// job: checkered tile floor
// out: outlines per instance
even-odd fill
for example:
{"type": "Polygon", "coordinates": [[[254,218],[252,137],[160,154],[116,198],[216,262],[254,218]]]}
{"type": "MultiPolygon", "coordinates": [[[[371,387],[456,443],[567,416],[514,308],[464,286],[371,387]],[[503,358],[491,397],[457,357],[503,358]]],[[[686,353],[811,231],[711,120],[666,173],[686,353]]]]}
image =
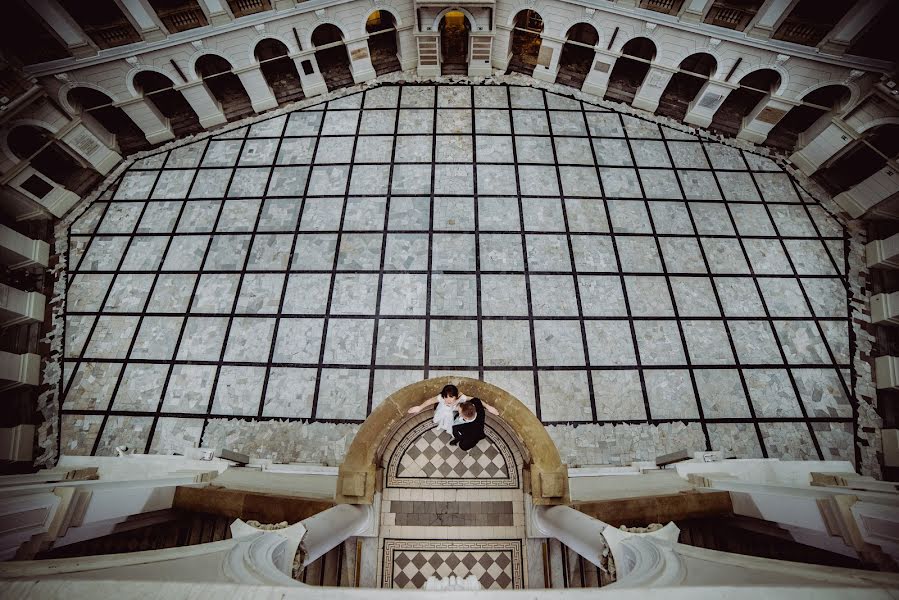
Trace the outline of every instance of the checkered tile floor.
{"type": "Polygon", "coordinates": [[[487,428],[488,438],[480,441],[476,446],[467,452],[449,444],[452,436],[441,430],[436,430],[429,420],[419,425],[406,435],[397,447],[390,461],[388,469],[388,487],[518,487],[517,469],[508,447],[491,428],[487,428]]]}
{"type": "Polygon", "coordinates": [[[382,588],[419,589],[423,587],[428,577],[433,576],[443,579],[451,575],[464,578],[470,575],[477,577],[484,589],[522,589],[521,544],[520,540],[504,541],[471,541],[449,542],[405,540],[385,540],[384,570],[382,588]]]}

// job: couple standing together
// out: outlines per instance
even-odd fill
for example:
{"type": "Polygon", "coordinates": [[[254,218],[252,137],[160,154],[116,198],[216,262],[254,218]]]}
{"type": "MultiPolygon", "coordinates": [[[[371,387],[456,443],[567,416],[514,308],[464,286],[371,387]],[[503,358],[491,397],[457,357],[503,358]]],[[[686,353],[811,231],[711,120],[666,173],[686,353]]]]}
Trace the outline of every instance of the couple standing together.
{"type": "Polygon", "coordinates": [[[460,393],[455,385],[446,385],[439,395],[409,409],[408,414],[417,414],[429,406],[436,404],[433,420],[438,429],[444,430],[452,436],[451,445],[458,445],[460,449],[467,451],[474,447],[480,440],[485,438],[484,425],[486,411],[498,416],[498,410],[477,398],[471,398],[460,393]]]}

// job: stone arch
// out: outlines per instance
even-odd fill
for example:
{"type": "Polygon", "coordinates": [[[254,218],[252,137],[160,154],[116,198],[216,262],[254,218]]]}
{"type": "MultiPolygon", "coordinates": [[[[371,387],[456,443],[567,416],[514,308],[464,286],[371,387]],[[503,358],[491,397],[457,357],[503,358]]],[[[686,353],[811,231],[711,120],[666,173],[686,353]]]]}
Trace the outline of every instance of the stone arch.
{"type": "Polygon", "coordinates": [[[771,90],[771,96],[781,96],[785,93],[789,86],[789,73],[782,65],[770,63],[765,64],[743,65],[731,76],[730,81],[738,82],[748,75],[754,72],[766,69],[776,71],[780,76],[780,83],[775,90],[771,90]]]}
{"type": "Polygon", "coordinates": [[[254,65],[258,64],[256,53],[256,49],[260,43],[268,39],[274,40],[284,44],[288,51],[288,55],[300,51],[296,46],[296,42],[287,39],[279,34],[264,32],[252,38],[248,45],[248,64],[254,65]]]}
{"type": "Polygon", "coordinates": [[[77,88],[88,88],[102,93],[109,97],[116,105],[120,100],[116,94],[101,86],[91,82],[81,81],[71,81],[60,87],[57,94],[60,105],[64,108],[69,115],[77,115],[80,111],[70,102],[69,98],[71,91],[77,88]]]}
{"type": "Polygon", "coordinates": [[[884,117],[873,120],[866,124],[858,130],[858,134],[862,134],[876,127],[884,125],[895,124],[899,124],[899,117],[884,117]]]}
{"type": "Polygon", "coordinates": [[[468,20],[472,31],[475,31],[478,26],[478,22],[468,10],[460,6],[452,6],[442,10],[435,18],[432,25],[432,31],[438,31],[440,23],[443,18],[448,12],[457,11],[463,13],[468,20]]]}
{"type": "Polygon", "coordinates": [[[131,96],[135,98],[141,97],[142,93],[139,91],[134,83],[135,78],[143,72],[149,71],[158,73],[165,76],[173,82],[173,84],[177,85],[175,77],[161,68],[153,66],[144,65],[140,65],[129,70],[125,77],[126,88],[131,96]]]}
{"type": "Polygon", "coordinates": [[[312,41],[312,37],[315,31],[322,25],[332,25],[340,31],[342,39],[346,42],[347,39],[352,39],[343,25],[336,20],[324,18],[325,19],[317,19],[309,28],[306,32],[304,40],[304,50],[314,50],[315,46],[312,41]]]}
{"type": "Polygon", "coordinates": [[[846,88],[849,92],[849,96],[843,103],[838,113],[842,113],[847,107],[855,105],[861,93],[860,89],[856,82],[845,79],[830,79],[808,87],[796,97],[800,100],[816,90],[831,86],[841,86],[846,88]]]}
{"type": "Polygon", "coordinates": [[[563,41],[567,40],[568,36],[572,29],[578,25],[587,25],[593,28],[597,35],[597,46],[599,46],[602,40],[602,36],[599,25],[591,19],[585,18],[578,19],[567,22],[565,26],[559,31],[559,38],[563,41]]]}
{"type": "Polygon", "coordinates": [[[361,19],[359,31],[359,34],[363,36],[367,34],[366,24],[369,17],[375,12],[380,11],[390,13],[394,19],[396,28],[400,28],[402,25],[402,20],[399,11],[392,6],[379,3],[378,5],[373,7],[365,12],[365,16],[361,19]]]}
{"type": "Polygon", "coordinates": [[[409,417],[408,409],[438,394],[444,385],[457,384],[466,395],[482,397],[499,410],[500,418],[491,420],[513,432],[528,456],[524,469],[530,471],[530,486],[534,503],[538,505],[566,504],[569,500],[567,466],[562,463],[558,450],[541,422],[522,402],[503,389],[475,379],[445,376],[421,381],[397,390],[376,406],[357,432],[339,469],[335,501],[340,503],[369,504],[373,502],[377,478],[377,466],[386,443],[409,417]]]}
{"type": "Polygon", "coordinates": [[[717,48],[706,45],[707,46],[698,46],[690,50],[684,51],[672,56],[673,62],[664,63],[668,66],[676,68],[685,60],[691,56],[698,54],[707,54],[713,57],[716,62],[716,67],[709,77],[710,80],[716,80],[726,75],[723,65],[726,59],[717,48]]]}
{"type": "MultiPolygon", "coordinates": [[[[543,15],[547,14],[546,9],[542,2],[538,2],[524,1],[525,2],[520,2],[509,8],[509,14],[506,20],[505,25],[510,28],[514,26],[515,19],[521,11],[530,10],[539,14],[545,25],[549,24],[543,15]]],[[[544,33],[546,33],[548,28],[545,26],[544,33]]]]}
{"type": "Polygon", "coordinates": [[[239,67],[229,58],[222,52],[215,50],[204,49],[198,51],[189,58],[188,63],[188,72],[193,78],[193,80],[202,80],[202,76],[197,71],[196,63],[201,57],[208,55],[214,55],[228,62],[231,66],[232,70],[239,67]]]}
{"type": "Polygon", "coordinates": [[[9,136],[13,129],[22,126],[31,126],[45,130],[55,137],[59,130],[59,128],[53,126],[51,123],[37,119],[25,118],[6,124],[0,131],[0,148],[6,157],[15,164],[21,163],[22,159],[17,154],[13,152],[9,144],[9,136]]]}

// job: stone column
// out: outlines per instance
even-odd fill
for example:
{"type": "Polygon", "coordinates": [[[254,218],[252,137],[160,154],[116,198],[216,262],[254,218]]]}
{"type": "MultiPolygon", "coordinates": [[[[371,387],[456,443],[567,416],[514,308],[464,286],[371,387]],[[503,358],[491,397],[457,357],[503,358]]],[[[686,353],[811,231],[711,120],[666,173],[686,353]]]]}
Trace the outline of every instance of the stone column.
{"type": "Polygon", "coordinates": [[[160,28],[160,24],[153,18],[154,9],[144,0],[121,0],[120,5],[133,24],[144,41],[154,41],[166,38],[166,33],[160,28]]]}
{"type": "Polygon", "coordinates": [[[60,141],[78,157],[82,159],[86,166],[92,167],[102,175],[106,174],[122,160],[122,156],[110,148],[96,135],[86,127],[84,123],[78,123],[61,137],[60,141]]]}
{"type": "Polygon", "coordinates": [[[169,122],[169,119],[159,114],[156,108],[144,97],[129,99],[118,105],[144,133],[148,141],[152,144],[156,144],[170,140],[175,137],[169,122]]]}
{"type": "Polygon", "coordinates": [[[46,303],[46,297],[38,292],[25,292],[4,284],[0,284],[0,324],[4,327],[25,323],[43,322],[46,303]]]}
{"type": "Polygon", "coordinates": [[[759,103],[753,111],[744,118],[742,127],[737,136],[738,138],[743,139],[759,144],[763,143],[771,129],[796,105],[777,98],[769,98],[766,103],[759,103]]]}
{"type": "Polygon", "coordinates": [[[868,268],[889,269],[899,269],[899,232],[885,239],[871,241],[866,244],[866,264],[868,268]]]}
{"type": "Polygon", "coordinates": [[[409,25],[400,29],[396,32],[399,58],[401,69],[405,71],[415,68],[418,64],[417,47],[414,35],[414,26],[409,25]]]}
{"type": "Polygon", "coordinates": [[[23,235],[4,225],[0,224],[0,264],[14,270],[34,266],[47,268],[49,259],[49,245],[41,240],[34,240],[23,235]]]}
{"type": "Polygon", "coordinates": [[[302,521],[302,525],[307,529],[302,541],[305,551],[304,566],[308,565],[348,538],[364,532],[369,526],[374,517],[372,505],[339,504],[302,521]]]}
{"type": "Polygon", "coordinates": [[[591,68],[587,75],[581,89],[583,91],[594,95],[601,99],[605,94],[608,84],[609,79],[616,57],[603,51],[596,51],[591,68]]]}
{"type": "Polygon", "coordinates": [[[899,325],[899,291],[889,293],[881,293],[872,296],[870,301],[871,313],[871,320],[872,324],[888,325],[899,325]]]}
{"type": "Polygon", "coordinates": [[[45,22],[61,39],[75,57],[82,57],[96,54],[96,50],[93,46],[89,38],[77,24],[59,4],[56,0],[32,0],[29,4],[40,16],[45,22]]]}
{"type": "Polygon", "coordinates": [[[185,99],[191,106],[197,115],[200,123],[205,128],[209,128],[226,122],[227,120],[222,110],[219,102],[214,98],[206,87],[202,80],[196,80],[177,88],[183,94],[185,99]]]}
{"type": "Polygon", "coordinates": [[[790,156],[790,160],[805,174],[810,176],[821,167],[824,163],[851,144],[857,137],[842,121],[834,120],[802,148],[790,156]]]}
{"type": "Polygon", "coordinates": [[[533,515],[533,524],[540,535],[557,539],[596,566],[602,566],[602,557],[609,550],[602,532],[610,526],[568,506],[560,506],[544,507],[535,507],[533,515]]]}
{"type": "Polygon", "coordinates": [[[697,23],[702,22],[707,12],[714,2],[714,0],[687,0],[686,5],[679,18],[684,21],[697,23]]]}
{"type": "Polygon", "coordinates": [[[875,359],[875,365],[874,374],[877,389],[899,389],[899,357],[895,356],[880,356],[875,359]]]}
{"type": "MultiPolygon", "coordinates": [[[[836,203],[854,218],[858,218],[872,210],[877,211],[877,206],[883,201],[899,193],[899,176],[895,165],[887,163],[883,168],[866,179],[834,197],[836,203]]],[[[897,216],[894,209],[891,216],[897,216]]]]}
{"type": "Polygon", "coordinates": [[[373,79],[377,76],[371,61],[367,39],[361,39],[346,42],[346,49],[350,62],[350,67],[354,82],[358,84],[373,79]]]}
{"type": "Polygon", "coordinates": [[[676,71],[669,68],[654,64],[652,64],[634,98],[631,106],[651,112],[654,112],[659,104],[660,98],[666,87],[676,71]]]}
{"type": "Polygon", "coordinates": [[[554,83],[558,73],[559,61],[564,41],[543,37],[538,57],[538,63],[534,69],[533,78],[550,83],[554,83]]]}
{"type": "Polygon", "coordinates": [[[239,78],[249,97],[253,108],[255,112],[260,113],[278,106],[277,101],[263,74],[258,64],[239,69],[235,69],[234,72],[239,78]]]}
{"type": "Polygon", "coordinates": [[[309,51],[291,57],[294,61],[299,74],[304,95],[307,97],[311,97],[327,93],[327,87],[318,67],[314,52],[309,51]]]}
{"type": "Polygon", "coordinates": [[[708,127],[712,121],[715,113],[718,109],[723,101],[737,86],[712,81],[708,81],[690,105],[684,119],[684,122],[702,127],[708,127]]]}
{"type": "Polygon", "coordinates": [[[198,3],[205,12],[211,25],[219,25],[227,23],[233,20],[233,16],[228,9],[224,0],[197,0],[198,3]]]}
{"type": "Polygon", "coordinates": [[[22,386],[37,386],[40,382],[40,356],[33,353],[17,354],[0,351],[0,392],[22,386]]]}
{"type": "Polygon", "coordinates": [[[835,26],[826,38],[821,50],[828,53],[837,54],[844,54],[853,42],[878,14],[887,3],[887,0],[862,0],[854,5],[849,11],[835,26]]]}
{"type": "Polygon", "coordinates": [[[510,61],[511,39],[514,32],[505,26],[498,24],[495,27],[495,33],[493,43],[492,62],[493,68],[497,71],[505,72],[510,61]]]}
{"type": "Polygon", "coordinates": [[[746,30],[746,34],[751,37],[765,39],[771,37],[780,23],[799,0],[766,0],[757,13],[755,18],[755,22],[746,30]]]}

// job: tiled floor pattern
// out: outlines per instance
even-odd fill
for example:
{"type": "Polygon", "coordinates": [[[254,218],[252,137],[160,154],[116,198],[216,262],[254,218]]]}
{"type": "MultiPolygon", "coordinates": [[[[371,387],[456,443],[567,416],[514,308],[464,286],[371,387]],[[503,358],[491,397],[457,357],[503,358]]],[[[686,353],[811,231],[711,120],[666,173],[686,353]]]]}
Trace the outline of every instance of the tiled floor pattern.
{"type": "Polygon", "coordinates": [[[476,576],[484,589],[522,589],[521,540],[501,541],[457,542],[417,540],[385,540],[385,568],[381,586],[387,588],[412,589],[421,588],[430,575],[443,579],[451,575],[462,577],[476,576]]]}
{"type": "Polygon", "coordinates": [[[409,487],[432,488],[446,487],[461,488],[519,488],[518,470],[511,452],[503,439],[489,426],[484,430],[489,436],[467,452],[449,444],[451,436],[442,430],[436,430],[430,421],[426,421],[407,433],[396,448],[388,463],[386,486],[391,487],[409,487]]]}
{"type": "Polygon", "coordinates": [[[758,455],[782,456],[801,446],[826,457],[853,457],[853,421],[843,229],[777,165],[762,157],[542,90],[507,86],[380,86],[150,156],[129,168],[113,191],[92,205],[70,228],[62,429],[63,452],[111,454],[118,444],[163,453],[198,444],[210,417],[358,423],[390,392],[422,378],[451,373],[481,378],[515,394],[547,424],[684,422],[700,427],[709,447],[728,442],[735,430],[758,455]]]}

